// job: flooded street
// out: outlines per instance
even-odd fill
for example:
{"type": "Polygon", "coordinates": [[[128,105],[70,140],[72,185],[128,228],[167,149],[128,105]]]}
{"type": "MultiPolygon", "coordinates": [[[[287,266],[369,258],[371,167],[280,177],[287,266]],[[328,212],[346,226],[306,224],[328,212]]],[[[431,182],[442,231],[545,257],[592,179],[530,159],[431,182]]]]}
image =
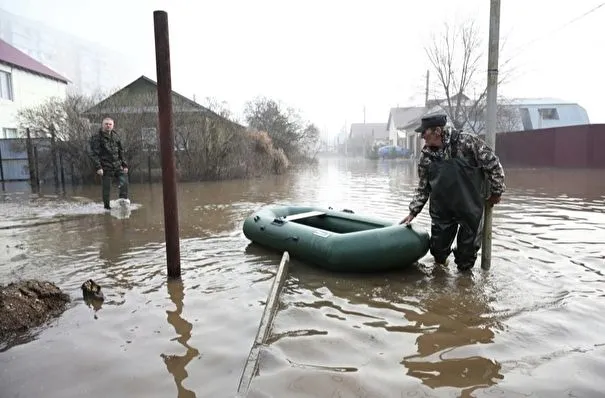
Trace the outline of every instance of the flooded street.
{"type": "MultiPolygon", "coordinates": [[[[281,255],[251,245],[240,230],[244,218],[260,206],[272,203],[297,203],[344,208],[397,221],[404,217],[417,180],[414,165],[404,162],[324,158],[318,167],[287,175],[255,180],[180,184],[178,188],[183,283],[166,281],[161,185],[131,185],[132,214],[124,220],[102,211],[99,186],[77,187],[64,196],[28,194],[27,185],[9,187],[0,200],[0,284],[31,277],[53,281],[73,298],[69,310],[23,343],[0,351],[0,397],[7,397],[234,397],[281,255]],[[91,277],[102,286],[106,299],[100,308],[89,307],[82,299],[80,284],[91,277]]],[[[493,268],[482,272],[479,259],[471,276],[458,274],[451,256],[449,268],[434,267],[430,254],[406,272],[362,276],[332,274],[293,260],[267,349],[262,352],[259,375],[252,381],[250,397],[569,397],[598,397],[604,395],[605,367],[605,171],[507,170],[507,192],[494,214],[493,268]]],[[[414,222],[429,229],[428,206],[414,222]]]]}

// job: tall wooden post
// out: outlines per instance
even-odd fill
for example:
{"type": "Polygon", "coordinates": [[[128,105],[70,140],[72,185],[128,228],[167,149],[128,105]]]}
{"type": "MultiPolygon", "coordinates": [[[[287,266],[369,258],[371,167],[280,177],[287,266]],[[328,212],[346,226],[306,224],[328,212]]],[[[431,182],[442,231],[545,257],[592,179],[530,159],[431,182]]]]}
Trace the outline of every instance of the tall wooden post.
{"type": "Polygon", "coordinates": [[[171,76],[168,19],[166,11],[154,11],[154,24],[156,59],[158,103],[162,173],[165,235],[167,258],[167,269],[169,278],[177,278],[181,277],[180,256],[178,211],[176,189],[176,167],[174,154],[175,144],[173,126],[171,76]]]}

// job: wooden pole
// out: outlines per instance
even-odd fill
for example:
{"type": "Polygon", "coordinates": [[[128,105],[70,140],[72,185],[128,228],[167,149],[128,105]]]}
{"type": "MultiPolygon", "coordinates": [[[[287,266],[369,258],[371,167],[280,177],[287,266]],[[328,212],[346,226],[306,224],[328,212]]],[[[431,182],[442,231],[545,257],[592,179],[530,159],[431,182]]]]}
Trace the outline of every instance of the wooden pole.
{"type": "Polygon", "coordinates": [[[57,156],[56,139],[56,132],[54,126],[51,126],[50,133],[51,131],[51,153],[53,169],[53,173],[55,188],[59,187],[59,169],[57,156]]]}
{"type": "Polygon", "coordinates": [[[152,182],[152,177],[151,173],[152,173],[151,169],[152,164],[151,163],[151,148],[149,148],[147,154],[147,163],[148,179],[148,183],[151,184],[152,182]]]}
{"type": "Polygon", "coordinates": [[[36,180],[35,165],[33,148],[30,129],[26,127],[26,144],[28,160],[28,166],[30,178],[30,185],[32,190],[34,190],[36,186],[36,180]]]}
{"type": "MultiPolygon", "coordinates": [[[[2,153],[0,148],[0,180],[3,184],[4,182],[4,175],[3,166],[2,153]]],[[[4,187],[3,185],[3,189],[4,191],[4,187]]]]}
{"type": "Polygon", "coordinates": [[[180,259],[179,232],[178,211],[176,189],[176,168],[174,155],[175,145],[173,126],[171,76],[168,19],[166,11],[154,11],[154,25],[156,60],[158,105],[162,172],[164,215],[164,222],[167,258],[167,269],[169,278],[180,278],[181,274],[180,259]]]}
{"type": "Polygon", "coordinates": [[[66,184],[65,179],[64,165],[63,160],[63,156],[62,151],[59,151],[59,162],[60,174],[61,186],[64,192],[65,192],[65,188],[66,184]]]}
{"type": "Polygon", "coordinates": [[[39,167],[39,157],[37,145],[33,145],[34,160],[35,178],[36,192],[39,192],[40,188],[39,167]]]}
{"type": "MultiPolygon", "coordinates": [[[[500,10],[500,0],[491,0],[490,7],[489,41],[488,56],[488,65],[487,108],[486,142],[495,152],[496,136],[497,98],[498,72],[499,40],[500,10]]],[[[489,204],[485,206],[482,240],[481,269],[489,269],[491,266],[492,232],[492,208],[489,204]]]]}

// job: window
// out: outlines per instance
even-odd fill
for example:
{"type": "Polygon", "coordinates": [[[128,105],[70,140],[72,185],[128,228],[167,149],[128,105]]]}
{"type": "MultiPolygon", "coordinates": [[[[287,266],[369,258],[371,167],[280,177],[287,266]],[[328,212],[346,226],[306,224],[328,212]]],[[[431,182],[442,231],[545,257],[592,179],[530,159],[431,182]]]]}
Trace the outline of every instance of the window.
{"type": "Polygon", "coordinates": [[[556,108],[542,108],[538,110],[541,118],[543,120],[559,120],[559,117],[558,112],[556,108]]]}
{"type": "Polygon", "coordinates": [[[13,100],[12,76],[10,72],[0,71],[0,99],[13,100]]]}
{"type": "Polygon", "coordinates": [[[8,139],[13,138],[18,138],[17,135],[17,129],[13,128],[3,128],[2,131],[2,135],[0,138],[8,139]]]}
{"type": "Polygon", "coordinates": [[[146,149],[147,148],[155,148],[158,144],[158,136],[156,130],[156,128],[142,128],[141,131],[141,138],[142,142],[146,149]]]}

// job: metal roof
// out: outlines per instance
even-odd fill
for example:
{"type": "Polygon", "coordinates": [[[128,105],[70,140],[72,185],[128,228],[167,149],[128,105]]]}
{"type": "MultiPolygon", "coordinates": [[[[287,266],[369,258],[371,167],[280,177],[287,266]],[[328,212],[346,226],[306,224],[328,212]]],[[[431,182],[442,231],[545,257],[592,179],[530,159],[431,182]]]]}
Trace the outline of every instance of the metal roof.
{"type": "Polygon", "coordinates": [[[545,105],[577,105],[576,102],[554,98],[542,97],[544,98],[514,98],[503,102],[499,105],[508,105],[506,104],[515,105],[527,105],[525,106],[534,105],[538,105],[536,106],[545,105]]]}
{"type": "Polygon", "coordinates": [[[399,129],[403,128],[422,116],[426,111],[426,107],[401,107],[397,108],[391,108],[387,124],[388,126],[392,120],[395,128],[399,129]]]}
{"type": "Polygon", "coordinates": [[[68,84],[69,80],[36,60],[28,55],[0,39],[0,62],[7,64],[13,67],[44,76],[48,78],[68,84]]]}

